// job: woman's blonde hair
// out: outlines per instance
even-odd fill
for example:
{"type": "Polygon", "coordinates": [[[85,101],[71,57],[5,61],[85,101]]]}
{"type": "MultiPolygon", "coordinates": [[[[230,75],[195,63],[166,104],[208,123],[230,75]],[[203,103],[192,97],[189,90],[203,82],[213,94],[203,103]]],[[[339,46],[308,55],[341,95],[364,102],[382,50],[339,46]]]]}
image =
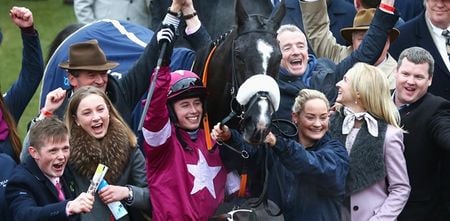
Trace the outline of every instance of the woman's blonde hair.
{"type": "Polygon", "coordinates": [[[65,113],[65,122],[69,130],[69,135],[72,129],[76,124],[75,122],[77,110],[81,101],[85,98],[90,95],[97,95],[103,98],[106,104],[109,111],[110,117],[110,121],[113,121],[124,127],[126,131],[126,134],[130,143],[130,145],[134,147],[137,146],[137,139],[134,133],[120,115],[110,100],[103,91],[95,87],[91,86],[85,86],[76,90],[71,98],[65,113]]]}
{"type": "Polygon", "coordinates": [[[309,89],[302,89],[298,94],[292,107],[292,112],[297,114],[303,111],[305,106],[305,103],[310,100],[315,99],[319,99],[324,101],[328,110],[330,107],[329,102],[325,95],[321,92],[317,90],[309,89]]]}
{"type": "Polygon", "coordinates": [[[381,70],[371,65],[363,63],[356,63],[346,74],[349,80],[353,95],[359,95],[359,100],[364,109],[373,116],[386,122],[396,127],[400,128],[400,115],[391,97],[388,80],[387,79],[381,70]]]}

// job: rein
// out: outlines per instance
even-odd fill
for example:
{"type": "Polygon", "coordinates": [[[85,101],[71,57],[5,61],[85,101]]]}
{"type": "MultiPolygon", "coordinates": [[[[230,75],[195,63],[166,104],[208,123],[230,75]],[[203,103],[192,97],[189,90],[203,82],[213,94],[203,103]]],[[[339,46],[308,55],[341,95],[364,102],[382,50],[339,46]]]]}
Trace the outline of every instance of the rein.
{"type": "MultiPolygon", "coordinates": [[[[208,71],[210,61],[218,45],[223,42],[226,37],[227,36],[233,31],[231,30],[222,35],[216,40],[212,43],[213,46],[210,51],[205,62],[204,67],[202,73],[202,82],[205,88],[207,87],[208,71]]],[[[209,124],[208,114],[207,113],[204,109],[205,115],[203,119],[203,126],[205,133],[205,138],[206,144],[208,151],[212,151],[213,147],[213,145],[211,139],[211,134],[209,124]]]]}
{"type": "MultiPolygon", "coordinates": [[[[204,110],[203,126],[204,128],[205,139],[208,151],[211,151],[213,147],[213,145],[211,139],[211,134],[209,126],[209,122],[208,115],[206,110],[204,110]]],[[[217,47],[215,44],[214,46],[209,53],[204,66],[202,77],[202,82],[205,88],[207,87],[208,68],[209,66],[210,61],[217,47]]]]}
{"type": "MultiPolygon", "coordinates": [[[[208,150],[212,152],[213,146],[213,145],[211,141],[211,134],[209,126],[209,122],[207,113],[206,113],[203,119],[203,123],[205,134],[205,138],[208,150]]],[[[209,53],[207,57],[205,65],[203,70],[202,81],[202,82],[206,88],[207,85],[208,69],[210,61],[217,47],[215,44],[214,46],[209,53]]],[[[239,154],[245,159],[249,158],[249,156],[248,152],[244,150],[240,151],[229,145],[221,141],[217,141],[218,145],[223,145],[227,147],[231,150],[239,154]]],[[[227,122],[235,116],[237,115],[233,110],[228,116],[221,121],[221,125],[225,124],[227,122]]]]}

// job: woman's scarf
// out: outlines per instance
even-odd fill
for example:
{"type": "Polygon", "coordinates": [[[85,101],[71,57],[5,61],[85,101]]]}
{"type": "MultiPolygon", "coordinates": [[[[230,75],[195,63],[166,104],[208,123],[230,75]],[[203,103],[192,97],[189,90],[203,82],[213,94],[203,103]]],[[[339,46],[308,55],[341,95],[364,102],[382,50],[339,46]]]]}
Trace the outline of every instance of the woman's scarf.
{"type": "Polygon", "coordinates": [[[108,173],[106,173],[105,178],[110,184],[115,184],[125,169],[129,162],[130,156],[134,147],[131,147],[124,127],[116,121],[111,120],[109,126],[108,131],[103,139],[98,139],[91,136],[79,126],[74,125],[71,131],[70,142],[71,149],[70,164],[71,168],[77,173],[82,176],[88,177],[92,177],[96,170],[98,164],[101,163],[108,167],[108,173]]]}
{"type": "Polygon", "coordinates": [[[4,119],[2,110],[0,108],[0,141],[3,141],[7,139],[9,135],[9,129],[8,125],[4,119]]]}
{"type": "Polygon", "coordinates": [[[370,134],[375,137],[378,137],[378,126],[377,122],[371,115],[366,112],[363,112],[355,113],[350,109],[346,107],[344,107],[344,113],[345,117],[342,126],[342,134],[349,134],[349,133],[354,126],[355,122],[355,120],[365,120],[370,134]]]}

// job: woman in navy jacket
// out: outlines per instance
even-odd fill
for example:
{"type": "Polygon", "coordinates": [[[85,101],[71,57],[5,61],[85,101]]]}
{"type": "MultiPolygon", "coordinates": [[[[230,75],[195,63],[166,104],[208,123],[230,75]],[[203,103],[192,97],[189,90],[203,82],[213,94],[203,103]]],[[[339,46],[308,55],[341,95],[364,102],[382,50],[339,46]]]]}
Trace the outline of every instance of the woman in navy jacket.
{"type": "MultiPolygon", "coordinates": [[[[292,120],[298,128],[298,136],[294,138],[287,138],[269,133],[265,141],[270,148],[255,147],[245,143],[238,132],[225,126],[221,129],[219,125],[215,126],[212,132],[213,138],[224,141],[228,144],[238,149],[244,149],[250,153],[250,162],[245,162],[249,169],[249,180],[261,184],[261,180],[252,180],[255,176],[250,171],[258,171],[261,163],[260,158],[265,151],[269,156],[270,173],[268,181],[267,197],[278,205],[282,210],[285,220],[312,220],[319,221],[340,220],[340,208],[345,189],[345,180],[348,170],[348,157],[343,144],[333,138],[327,133],[329,121],[329,104],[324,94],[316,90],[302,89],[298,95],[292,108],[292,120]]],[[[235,157],[237,153],[231,152],[226,148],[222,147],[223,163],[232,162],[230,158],[235,157]]],[[[258,195],[259,191],[253,185],[249,189],[251,195],[258,195]]]]}

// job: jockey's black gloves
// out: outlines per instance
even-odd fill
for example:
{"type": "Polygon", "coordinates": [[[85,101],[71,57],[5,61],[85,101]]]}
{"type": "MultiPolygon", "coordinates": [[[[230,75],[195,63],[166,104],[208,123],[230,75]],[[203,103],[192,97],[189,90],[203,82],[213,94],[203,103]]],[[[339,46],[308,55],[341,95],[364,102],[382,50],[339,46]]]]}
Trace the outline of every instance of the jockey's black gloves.
{"type": "Polygon", "coordinates": [[[174,45],[175,42],[177,37],[176,32],[174,25],[170,24],[163,24],[160,29],[157,33],[157,40],[160,52],[165,51],[163,57],[162,63],[161,66],[168,66],[170,63],[174,45]]]}

